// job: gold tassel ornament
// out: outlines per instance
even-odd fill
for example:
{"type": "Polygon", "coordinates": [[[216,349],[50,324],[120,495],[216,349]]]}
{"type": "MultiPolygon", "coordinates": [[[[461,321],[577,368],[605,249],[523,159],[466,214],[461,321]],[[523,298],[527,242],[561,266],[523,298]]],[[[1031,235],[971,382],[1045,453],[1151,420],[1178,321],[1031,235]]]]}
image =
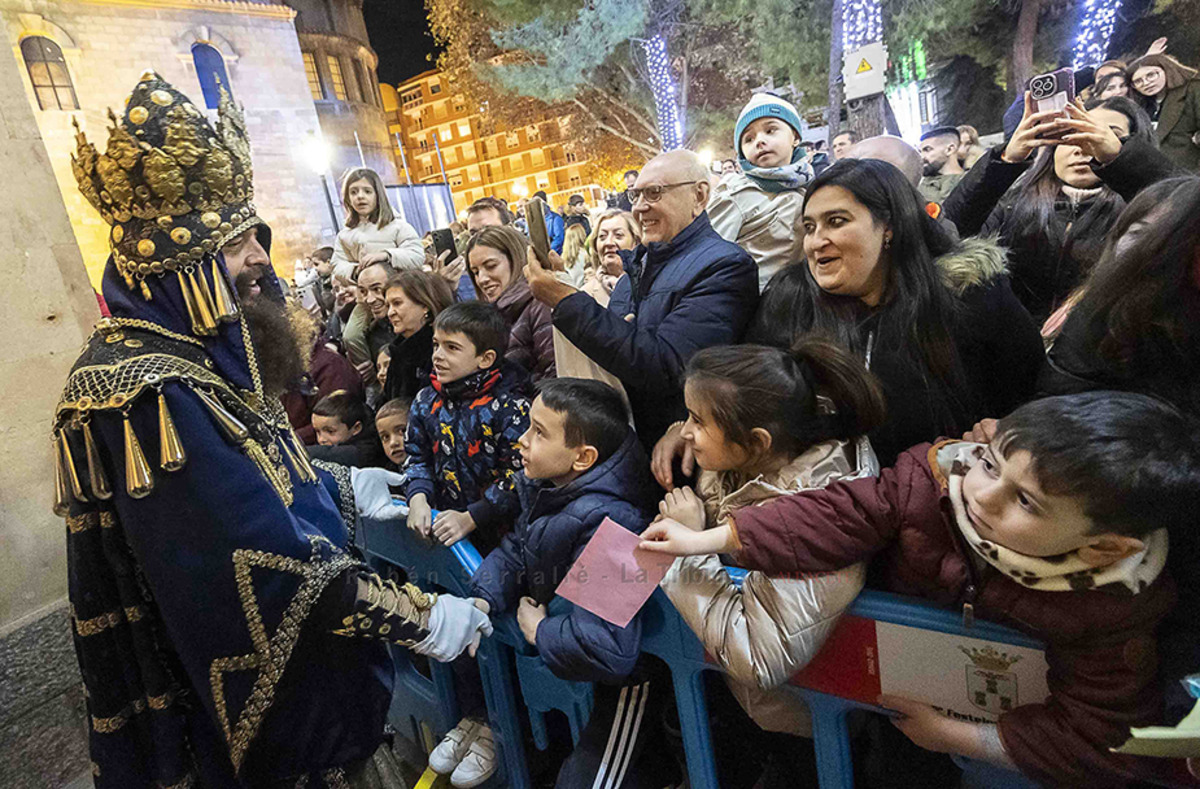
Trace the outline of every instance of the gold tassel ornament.
{"type": "Polygon", "coordinates": [[[71,505],[71,492],[68,481],[68,475],[64,466],[63,454],[60,448],[61,435],[56,432],[54,440],[55,463],[54,484],[55,485],[53,510],[56,515],[63,517],[69,514],[71,505]]]}
{"type": "Polygon", "coordinates": [[[81,430],[83,434],[90,486],[92,494],[97,500],[109,500],[112,496],[111,485],[104,470],[101,458],[88,421],[82,421],[81,430]]]}
{"type": "Polygon", "coordinates": [[[304,445],[300,440],[293,429],[289,428],[289,438],[293,448],[301,463],[304,467],[309,482],[317,482],[319,478],[304,445]]]}
{"type": "Polygon", "coordinates": [[[186,277],[193,294],[193,298],[197,308],[197,313],[202,325],[202,333],[208,336],[216,335],[217,325],[215,315],[216,311],[211,293],[202,272],[197,279],[195,268],[189,268],[186,273],[186,277]]]}
{"type": "Polygon", "coordinates": [[[173,420],[167,406],[163,393],[160,391],[158,397],[158,416],[160,447],[160,467],[164,470],[169,472],[178,471],[184,467],[187,457],[173,420]]]}
{"type": "Polygon", "coordinates": [[[132,427],[128,414],[124,414],[123,426],[125,451],[125,468],[127,492],[131,498],[140,499],[148,495],[153,489],[154,482],[150,466],[143,452],[137,437],[132,427]]]}
{"type": "Polygon", "coordinates": [[[229,323],[238,321],[239,311],[236,300],[230,288],[220,270],[214,258],[212,264],[214,303],[217,319],[222,322],[229,323]]]}
{"type": "Polygon", "coordinates": [[[203,327],[199,316],[195,298],[186,280],[182,271],[177,269],[175,273],[181,290],[185,305],[191,325],[193,334],[200,335],[204,334],[203,327]]]}
{"type": "Polygon", "coordinates": [[[65,472],[66,480],[75,499],[81,503],[88,503],[88,499],[84,490],[71,450],[65,426],[57,435],[58,448],[65,472]]]}
{"type": "Polygon", "coordinates": [[[296,473],[298,478],[304,483],[311,483],[317,480],[315,473],[308,464],[306,454],[301,450],[297,449],[287,437],[280,440],[285,454],[296,473]]]}
{"type": "Polygon", "coordinates": [[[213,416],[217,424],[228,440],[239,445],[243,444],[249,437],[249,431],[245,425],[224,407],[212,393],[200,388],[193,389],[213,416]]]}

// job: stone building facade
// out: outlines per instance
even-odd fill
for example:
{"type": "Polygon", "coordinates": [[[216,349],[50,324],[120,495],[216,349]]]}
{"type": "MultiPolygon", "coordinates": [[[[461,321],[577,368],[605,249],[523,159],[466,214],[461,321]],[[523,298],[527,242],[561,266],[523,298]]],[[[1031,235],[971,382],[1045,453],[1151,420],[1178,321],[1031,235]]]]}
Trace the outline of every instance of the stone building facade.
{"type": "MultiPolygon", "coordinates": [[[[59,185],[26,92],[23,67],[6,46],[0,50],[0,118],[0,245],[3,249],[4,288],[0,288],[0,308],[13,338],[0,347],[0,435],[4,435],[4,462],[0,464],[0,785],[8,789],[34,789],[61,786],[88,771],[84,698],[73,649],[66,597],[65,523],[51,512],[49,488],[53,475],[50,435],[52,418],[62,382],[99,315],[59,185]]],[[[11,41],[0,28],[0,44],[11,41]]]]}
{"type": "MultiPolygon", "coordinates": [[[[442,164],[459,213],[481,196],[493,196],[511,203],[544,189],[552,206],[564,205],[572,194],[583,194],[589,204],[595,205],[604,199],[603,190],[589,179],[586,155],[571,139],[571,116],[554,117],[516,129],[501,128],[454,91],[452,85],[442,72],[434,68],[394,87],[384,84],[381,89],[392,133],[399,132],[405,149],[401,169],[406,161],[409,179],[415,183],[434,183],[443,181],[442,164]]],[[[398,146],[395,157],[402,159],[398,146]]]]}
{"type": "MultiPolygon", "coordinates": [[[[376,71],[379,59],[369,44],[362,9],[362,0],[288,0],[288,5],[297,10],[295,24],[298,34],[311,95],[316,108],[325,141],[332,147],[331,168],[334,178],[330,188],[335,190],[345,172],[363,163],[380,173],[385,184],[397,183],[396,165],[393,156],[394,143],[390,138],[376,71]]],[[[336,193],[333,197],[336,206],[339,198],[336,193]]]]}
{"type": "Polygon", "coordinates": [[[360,0],[298,0],[288,3],[271,0],[0,0],[0,22],[5,28],[93,284],[97,285],[107,255],[106,226],[76,190],[69,162],[75,144],[72,120],[77,119],[92,141],[104,147],[108,108],[119,110],[139,75],[150,67],[215,115],[216,81],[223,83],[244,107],[253,145],[257,207],[274,231],[273,259],[282,273],[289,273],[293,262],[321,243],[327,243],[335,230],[311,153],[313,138],[323,139],[330,155],[325,171],[336,206],[336,183],[343,170],[360,162],[354,132],[358,131],[367,164],[380,170],[387,182],[395,181],[395,171],[375,69],[377,58],[367,44],[360,0]],[[318,100],[313,84],[325,91],[318,100]]]}

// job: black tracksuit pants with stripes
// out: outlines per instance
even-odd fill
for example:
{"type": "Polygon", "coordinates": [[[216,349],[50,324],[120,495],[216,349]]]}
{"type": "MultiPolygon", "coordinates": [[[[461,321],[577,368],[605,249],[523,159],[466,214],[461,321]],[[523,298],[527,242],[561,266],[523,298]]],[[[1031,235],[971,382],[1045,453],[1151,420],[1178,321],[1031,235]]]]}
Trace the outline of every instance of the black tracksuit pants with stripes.
{"type": "Polygon", "coordinates": [[[663,727],[663,707],[670,702],[673,690],[669,675],[665,671],[649,673],[636,672],[624,686],[596,684],[593,712],[576,746],[559,771],[555,789],[662,789],[675,779],[679,769],[668,748],[663,727]]]}

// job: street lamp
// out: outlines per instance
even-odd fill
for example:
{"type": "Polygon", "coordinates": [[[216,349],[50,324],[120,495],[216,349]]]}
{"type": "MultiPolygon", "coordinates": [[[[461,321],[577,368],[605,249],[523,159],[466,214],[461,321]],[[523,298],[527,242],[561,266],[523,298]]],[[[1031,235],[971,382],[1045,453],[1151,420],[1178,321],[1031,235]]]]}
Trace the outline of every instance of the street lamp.
{"type": "Polygon", "coordinates": [[[309,131],[305,139],[300,146],[300,155],[312,171],[320,176],[323,191],[335,233],[339,231],[340,227],[328,187],[327,172],[330,165],[331,151],[327,143],[313,131],[309,131]]]}

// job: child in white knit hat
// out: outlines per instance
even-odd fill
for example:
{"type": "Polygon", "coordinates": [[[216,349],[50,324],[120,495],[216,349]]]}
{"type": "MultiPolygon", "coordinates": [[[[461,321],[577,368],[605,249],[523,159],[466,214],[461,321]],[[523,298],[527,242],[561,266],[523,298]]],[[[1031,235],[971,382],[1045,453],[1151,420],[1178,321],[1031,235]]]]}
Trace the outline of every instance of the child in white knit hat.
{"type": "Polygon", "coordinates": [[[725,175],[714,190],[708,206],[709,217],[715,230],[723,237],[742,246],[755,259],[760,271],[760,291],[780,267],[799,258],[795,224],[799,217],[805,187],[814,175],[801,146],[801,122],[796,108],[787,101],[768,93],[755,93],[742,111],[735,126],[734,142],[742,172],[725,175]]]}

